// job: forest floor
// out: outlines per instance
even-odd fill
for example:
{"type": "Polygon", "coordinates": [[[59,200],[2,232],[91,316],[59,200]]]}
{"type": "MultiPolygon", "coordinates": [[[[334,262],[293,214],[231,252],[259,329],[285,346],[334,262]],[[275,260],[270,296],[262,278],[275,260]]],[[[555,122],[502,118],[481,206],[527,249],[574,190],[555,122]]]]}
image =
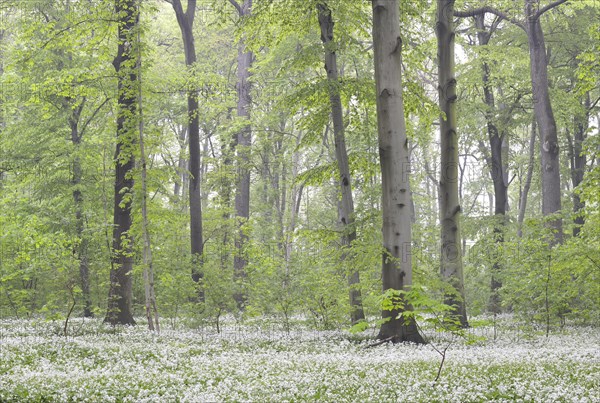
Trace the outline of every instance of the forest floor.
{"type": "Polygon", "coordinates": [[[0,402],[198,402],[231,401],[273,402],[296,401],[416,402],[517,401],[554,402],[600,402],[600,333],[598,328],[570,327],[554,331],[546,338],[544,332],[526,331],[508,327],[495,329],[484,326],[472,331],[483,337],[473,344],[449,337],[438,336],[432,345],[382,345],[370,348],[366,333],[359,336],[340,331],[293,330],[289,333],[277,329],[230,323],[218,334],[211,328],[166,328],[158,335],[147,331],[145,326],[113,328],[101,324],[99,320],[73,320],[65,338],[61,322],[0,319],[0,402]],[[439,379],[435,381],[442,357],[433,347],[441,350],[448,347],[439,379]]]}

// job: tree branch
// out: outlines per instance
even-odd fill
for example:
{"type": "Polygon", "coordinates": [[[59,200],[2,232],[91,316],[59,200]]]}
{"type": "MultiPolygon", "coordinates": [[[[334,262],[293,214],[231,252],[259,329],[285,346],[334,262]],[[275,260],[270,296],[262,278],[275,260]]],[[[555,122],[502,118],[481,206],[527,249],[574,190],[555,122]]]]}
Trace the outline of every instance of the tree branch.
{"type": "Polygon", "coordinates": [[[550,3],[541,9],[534,15],[533,19],[536,20],[541,17],[544,13],[568,1],[569,0],[557,0],[551,3],[550,3]]]}
{"type": "Polygon", "coordinates": [[[235,0],[229,0],[230,3],[235,7],[241,17],[243,15],[243,11],[241,7],[237,1],[235,0]]]}
{"type": "Polygon", "coordinates": [[[93,112],[91,116],[85,121],[80,131],[80,138],[84,134],[86,129],[90,123],[95,117],[100,110],[110,99],[111,98],[106,98],[93,112]]]}
{"type": "Polygon", "coordinates": [[[512,17],[506,13],[497,9],[493,7],[488,6],[484,6],[479,8],[463,11],[454,11],[454,16],[461,18],[473,17],[481,14],[490,13],[510,22],[524,30],[526,29],[522,22],[512,17]]]}
{"type": "Polygon", "coordinates": [[[600,101],[600,97],[594,101],[590,106],[588,109],[588,111],[591,111],[600,101]]]}

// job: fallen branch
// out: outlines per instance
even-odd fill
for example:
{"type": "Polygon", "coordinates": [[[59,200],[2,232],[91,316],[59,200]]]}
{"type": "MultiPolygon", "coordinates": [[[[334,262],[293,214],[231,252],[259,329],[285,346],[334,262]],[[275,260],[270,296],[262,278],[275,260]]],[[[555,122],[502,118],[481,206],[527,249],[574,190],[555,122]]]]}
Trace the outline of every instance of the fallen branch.
{"type": "Polygon", "coordinates": [[[387,338],[376,342],[368,345],[364,348],[370,348],[378,346],[384,344],[393,340],[396,336],[391,336],[387,338]]]}

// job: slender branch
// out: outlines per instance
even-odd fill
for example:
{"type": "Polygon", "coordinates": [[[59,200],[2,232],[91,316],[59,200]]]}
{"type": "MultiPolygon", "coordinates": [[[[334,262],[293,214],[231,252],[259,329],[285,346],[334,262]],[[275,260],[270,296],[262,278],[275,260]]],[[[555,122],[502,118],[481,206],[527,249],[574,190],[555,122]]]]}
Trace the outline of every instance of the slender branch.
{"type": "Polygon", "coordinates": [[[551,3],[550,3],[538,11],[533,17],[534,21],[541,17],[544,13],[568,1],[569,0],[557,0],[551,3]]]}
{"type": "Polygon", "coordinates": [[[241,7],[237,1],[235,0],[229,0],[230,3],[235,7],[241,17],[243,15],[243,11],[241,7]]]}
{"type": "Polygon", "coordinates": [[[588,109],[587,107],[588,111],[590,111],[599,103],[600,99],[600,97],[598,98],[593,102],[589,108],[588,109]]]}
{"type": "Polygon", "coordinates": [[[90,123],[95,117],[100,110],[110,99],[111,98],[106,98],[94,111],[91,116],[87,119],[81,129],[80,134],[80,138],[84,134],[87,127],[90,123]]]}
{"type": "Polygon", "coordinates": [[[492,23],[489,30],[489,35],[491,36],[495,31],[500,23],[503,19],[503,18],[496,16],[496,17],[492,23]]]}

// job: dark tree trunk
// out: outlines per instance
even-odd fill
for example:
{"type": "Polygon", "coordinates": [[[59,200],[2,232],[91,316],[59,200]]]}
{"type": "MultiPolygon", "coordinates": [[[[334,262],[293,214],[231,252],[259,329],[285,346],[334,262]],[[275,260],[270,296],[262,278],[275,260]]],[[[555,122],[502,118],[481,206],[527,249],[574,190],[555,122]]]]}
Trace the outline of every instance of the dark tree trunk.
{"type": "MultiPolygon", "coordinates": [[[[497,124],[494,119],[494,112],[496,109],[493,90],[490,84],[490,69],[487,62],[482,62],[482,76],[484,95],[484,101],[486,105],[485,119],[486,118],[490,152],[491,156],[488,162],[490,173],[494,188],[494,211],[495,217],[493,233],[494,233],[495,242],[500,245],[503,243],[506,218],[506,210],[508,198],[508,183],[507,178],[506,165],[503,159],[503,151],[504,135],[500,135],[497,124]]],[[[501,304],[499,290],[502,285],[499,275],[502,269],[497,255],[492,266],[491,291],[491,295],[489,303],[489,308],[492,313],[499,313],[501,304]]],[[[485,14],[475,15],[478,42],[479,46],[485,46],[488,44],[492,31],[486,31],[485,24],[485,14]]]]}
{"type": "Polygon", "coordinates": [[[133,240],[129,232],[132,224],[131,210],[133,195],[133,169],[135,164],[133,149],[136,143],[137,115],[137,94],[135,90],[138,78],[135,68],[136,58],[132,44],[135,40],[135,31],[138,27],[139,17],[139,11],[136,0],[115,0],[115,14],[118,18],[118,51],[113,63],[118,79],[117,142],[115,156],[114,217],[114,224],[112,246],[112,259],[113,267],[110,273],[110,284],[107,315],[104,321],[111,324],[135,325],[132,309],[132,270],[133,266],[132,247],[133,240]]]}
{"type": "MultiPolygon", "coordinates": [[[[409,155],[402,94],[402,80],[401,40],[399,24],[399,4],[397,0],[372,0],[373,14],[373,37],[379,148],[382,177],[382,204],[384,253],[382,257],[382,278],[383,290],[409,290],[412,283],[412,273],[411,196],[409,177],[410,172],[409,155]]],[[[408,342],[425,343],[419,331],[416,322],[407,319],[402,315],[403,309],[383,310],[382,315],[385,321],[381,326],[378,339],[396,342],[408,342]]],[[[404,310],[412,308],[405,305],[404,310]]]]}
{"type": "MultiPolygon", "coordinates": [[[[342,107],[339,86],[337,63],[334,38],[334,24],[330,10],[325,2],[317,3],[318,18],[321,32],[321,39],[324,45],[325,55],[325,68],[329,84],[329,95],[334,132],[335,152],[339,176],[339,183],[341,194],[341,205],[339,211],[340,219],[343,229],[342,244],[346,248],[351,248],[352,243],[356,238],[356,230],[354,222],[354,206],[352,192],[351,179],[345,138],[342,107]]],[[[365,318],[362,306],[360,286],[360,276],[358,270],[351,268],[348,272],[349,293],[351,309],[351,322],[355,323],[365,318]]],[[[344,252],[342,259],[347,263],[352,262],[351,253],[344,252]]]]}
{"type": "Polygon", "coordinates": [[[441,252],[441,277],[455,289],[447,294],[446,303],[454,307],[453,313],[464,327],[468,326],[464,293],[462,251],[460,225],[461,210],[458,186],[458,168],[459,164],[456,104],[456,88],[454,52],[454,40],[455,36],[453,18],[454,0],[437,0],[437,17],[436,30],[438,41],[438,76],[439,82],[438,89],[440,108],[444,115],[440,117],[440,138],[441,170],[439,182],[440,192],[441,252]]]}
{"type": "MultiPolygon", "coordinates": [[[[235,200],[235,208],[238,228],[238,232],[235,240],[234,275],[239,287],[235,293],[234,298],[239,309],[243,310],[247,299],[244,289],[247,261],[244,248],[248,241],[248,237],[243,228],[249,217],[250,195],[250,166],[251,126],[247,123],[237,134],[236,138],[237,162],[237,170],[235,200]]],[[[253,60],[253,52],[247,51],[243,38],[238,45],[237,74],[237,91],[238,95],[237,110],[237,117],[248,120],[250,115],[251,99],[249,78],[253,60]]],[[[240,5],[234,0],[230,0],[238,12],[241,20],[251,15],[252,0],[246,0],[240,5]]]]}
{"type": "MultiPolygon", "coordinates": [[[[187,92],[188,122],[189,168],[190,175],[189,182],[190,235],[190,244],[192,264],[192,279],[198,287],[198,301],[204,301],[204,292],[200,284],[202,278],[203,238],[201,196],[200,189],[201,185],[200,168],[200,140],[198,91],[191,87],[187,92]]],[[[172,3],[182,35],[184,48],[186,66],[192,67],[196,61],[196,57],[193,30],[196,4],[196,0],[188,0],[187,8],[184,13],[180,0],[173,0],[172,3]]]]}
{"type": "MultiPolygon", "coordinates": [[[[539,16],[536,9],[537,0],[526,0],[526,30],[528,39],[530,56],[530,65],[534,110],[541,137],[540,150],[541,148],[542,212],[544,216],[561,213],[561,191],[560,178],[559,147],[557,135],[557,129],[549,94],[547,71],[548,62],[546,52],[545,42],[539,16]]],[[[552,244],[561,243],[563,238],[562,219],[557,217],[548,222],[548,226],[553,232],[552,244]]]]}

